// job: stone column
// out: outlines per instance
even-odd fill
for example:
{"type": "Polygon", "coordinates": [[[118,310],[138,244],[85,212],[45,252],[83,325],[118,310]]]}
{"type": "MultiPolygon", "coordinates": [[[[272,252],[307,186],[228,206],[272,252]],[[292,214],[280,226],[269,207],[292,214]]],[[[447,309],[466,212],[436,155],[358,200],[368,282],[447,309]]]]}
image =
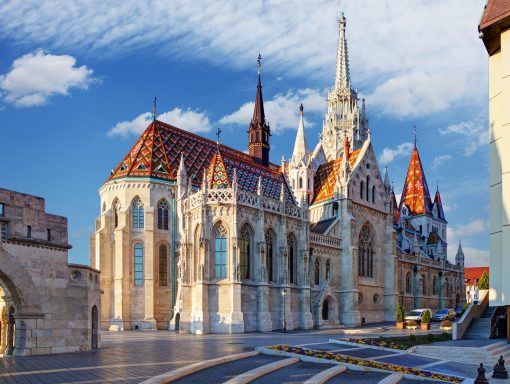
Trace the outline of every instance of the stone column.
{"type": "MultiPolygon", "coordinates": [[[[115,260],[114,264],[113,281],[114,288],[113,291],[113,317],[110,322],[109,331],[124,331],[123,310],[123,305],[124,297],[123,293],[124,265],[124,249],[125,251],[124,243],[125,239],[124,232],[120,228],[115,230],[114,234],[115,240],[115,250],[114,254],[115,260]]],[[[125,219],[126,214],[119,214],[119,221],[123,218],[125,219]]],[[[127,259],[129,259],[129,253],[128,251],[127,259]]]]}
{"type": "MultiPolygon", "coordinates": [[[[155,299],[154,284],[154,273],[155,257],[159,262],[159,250],[154,243],[154,233],[153,226],[154,222],[153,215],[154,207],[147,207],[145,211],[145,225],[144,262],[144,318],[142,326],[142,329],[147,330],[156,330],[156,321],[154,317],[154,303],[155,299]]],[[[168,257],[168,261],[170,261],[172,257],[168,257]]]]}
{"type": "Polygon", "coordinates": [[[15,322],[14,318],[13,313],[9,313],[8,318],[8,325],[7,334],[6,349],[5,354],[8,355],[12,355],[14,351],[14,330],[15,322]]]}

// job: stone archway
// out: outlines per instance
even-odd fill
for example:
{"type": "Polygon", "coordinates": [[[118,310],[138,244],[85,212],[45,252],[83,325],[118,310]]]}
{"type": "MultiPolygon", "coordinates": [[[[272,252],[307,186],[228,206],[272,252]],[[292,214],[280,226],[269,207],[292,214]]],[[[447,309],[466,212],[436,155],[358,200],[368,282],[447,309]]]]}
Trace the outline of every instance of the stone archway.
{"type": "Polygon", "coordinates": [[[329,320],[329,300],[325,300],[323,303],[322,308],[322,320],[327,321],[329,320]]]}

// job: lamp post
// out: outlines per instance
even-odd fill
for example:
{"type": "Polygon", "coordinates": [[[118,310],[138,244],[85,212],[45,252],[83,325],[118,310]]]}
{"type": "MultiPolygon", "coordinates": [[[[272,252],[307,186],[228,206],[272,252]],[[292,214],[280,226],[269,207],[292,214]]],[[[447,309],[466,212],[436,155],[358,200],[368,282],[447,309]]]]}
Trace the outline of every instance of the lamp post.
{"type": "Polygon", "coordinates": [[[286,305],[285,298],[287,294],[286,288],[282,290],[283,308],[283,330],[285,334],[286,332],[286,308],[285,310],[286,305]]]}

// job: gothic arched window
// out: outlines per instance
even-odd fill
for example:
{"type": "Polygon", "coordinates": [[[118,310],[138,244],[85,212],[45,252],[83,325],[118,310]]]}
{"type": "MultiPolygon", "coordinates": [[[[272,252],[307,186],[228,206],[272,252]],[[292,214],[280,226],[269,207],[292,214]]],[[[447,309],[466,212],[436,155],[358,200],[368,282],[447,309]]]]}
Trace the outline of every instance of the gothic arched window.
{"type": "Polygon", "coordinates": [[[169,206],[168,202],[164,199],[159,202],[157,207],[158,221],[158,229],[168,230],[169,228],[169,206]]]}
{"type": "Polygon", "coordinates": [[[433,279],[433,285],[432,287],[433,291],[433,295],[438,295],[438,280],[437,276],[434,276],[433,279]]]}
{"type": "Polygon", "coordinates": [[[227,278],[227,246],[226,231],[222,224],[218,224],[216,228],[215,233],[215,247],[214,260],[215,272],[214,276],[217,278],[227,278]]]}
{"type": "Polygon", "coordinates": [[[327,260],[326,265],[326,272],[325,276],[326,280],[330,280],[331,276],[331,269],[330,260],[327,260]]]}
{"type": "Polygon", "coordinates": [[[241,231],[239,244],[240,250],[240,267],[241,279],[250,279],[250,252],[251,248],[250,244],[251,232],[249,227],[246,223],[242,228],[241,231]]]}
{"type": "Polygon", "coordinates": [[[294,284],[296,279],[295,276],[295,272],[296,244],[294,235],[290,234],[289,234],[287,238],[288,252],[288,265],[289,279],[289,283],[294,284]]]}
{"type": "Polygon", "coordinates": [[[302,189],[303,187],[303,182],[302,177],[299,177],[299,188],[302,189]]]}
{"type": "Polygon", "coordinates": [[[167,286],[168,284],[168,249],[167,245],[163,244],[162,243],[159,247],[159,285],[162,286],[167,286]]]}
{"type": "Polygon", "coordinates": [[[411,273],[409,272],[407,272],[406,277],[406,293],[411,293],[411,273]]]}
{"type": "Polygon", "coordinates": [[[315,285],[319,285],[320,281],[320,263],[318,257],[315,261],[314,272],[314,283],[315,285]]]}
{"type": "Polygon", "coordinates": [[[266,245],[266,266],[268,281],[274,281],[274,245],[276,237],[273,231],[270,228],[266,233],[265,237],[266,245]]]}
{"type": "Polygon", "coordinates": [[[117,228],[118,226],[118,213],[120,209],[120,204],[118,200],[116,198],[113,204],[114,228],[117,228]]]}
{"type": "Polygon", "coordinates": [[[360,186],[360,198],[363,199],[364,193],[364,181],[361,181],[360,186]]]}
{"type": "Polygon", "coordinates": [[[360,232],[358,243],[358,272],[359,276],[368,277],[373,277],[374,253],[374,237],[373,232],[369,223],[367,222],[362,228],[360,232]]]}
{"type": "Polygon", "coordinates": [[[366,182],[366,200],[368,201],[370,200],[369,196],[370,186],[370,177],[371,176],[367,175],[366,182]]]}
{"type": "Polygon", "coordinates": [[[376,190],[375,186],[372,186],[372,203],[375,203],[375,198],[376,190]]]}
{"type": "Polygon", "coordinates": [[[144,211],[143,204],[140,198],[136,197],[133,201],[132,205],[133,209],[133,228],[144,228],[144,211]]]}
{"type": "Polygon", "coordinates": [[[137,286],[142,286],[144,281],[143,274],[143,244],[137,242],[134,246],[134,285],[137,286]]]}

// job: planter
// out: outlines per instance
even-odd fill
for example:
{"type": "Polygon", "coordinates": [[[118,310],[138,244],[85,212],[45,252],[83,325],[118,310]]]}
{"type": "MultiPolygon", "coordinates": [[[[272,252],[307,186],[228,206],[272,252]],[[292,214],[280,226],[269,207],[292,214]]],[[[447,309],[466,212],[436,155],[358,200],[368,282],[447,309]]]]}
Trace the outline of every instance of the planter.
{"type": "Polygon", "coordinates": [[[406,327],[406,326],[405,322],[396,322],[396,328],[399,329],[405,329],[406,327]]]}
{"type": "Polygon", "coordinates": [[[422,322],[420,326],[421,328],[421,330],[430,330],[430,323],[424,323],[422,322]]]}

